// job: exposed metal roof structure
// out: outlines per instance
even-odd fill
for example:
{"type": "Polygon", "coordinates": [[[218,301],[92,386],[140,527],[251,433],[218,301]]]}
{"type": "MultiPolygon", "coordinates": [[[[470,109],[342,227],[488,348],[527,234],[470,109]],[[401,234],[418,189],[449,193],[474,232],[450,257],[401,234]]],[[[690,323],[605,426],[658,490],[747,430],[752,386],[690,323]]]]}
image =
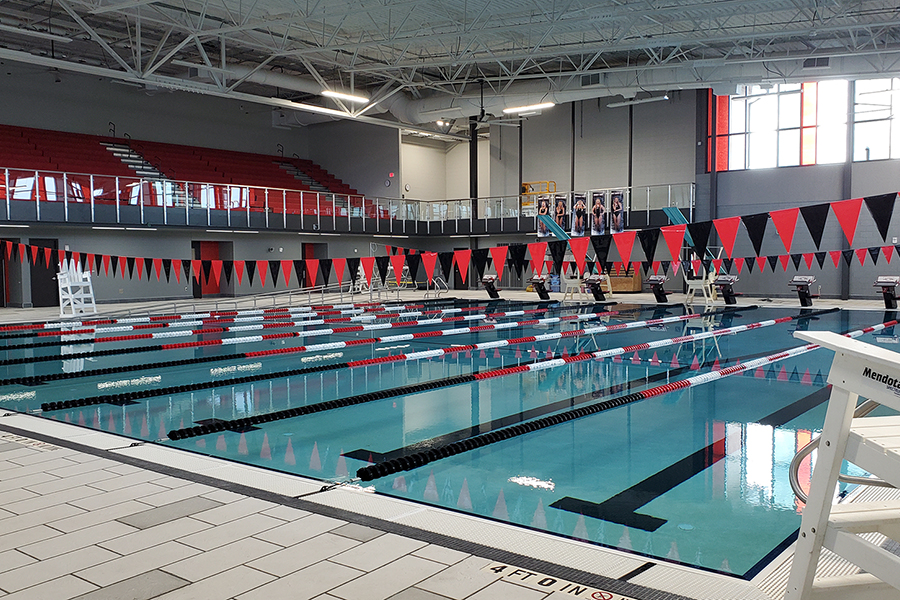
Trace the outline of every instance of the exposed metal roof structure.
{"type": "Polygon", "coordinates": [[[596,97],[711,87],[724,94],[741,84],[790,82],[827,78],[865,78],[900,72],[900,3],[877,0],[473,0],[0,0],[0,58],[113,78],[151,89],[164,88],[208,94],[363,121],[422,124],[444,117],[459,118],[547,100],[561,102],[596,97]],[[324,89],[363,96],[367,101],[322,97],[324,89]]]}

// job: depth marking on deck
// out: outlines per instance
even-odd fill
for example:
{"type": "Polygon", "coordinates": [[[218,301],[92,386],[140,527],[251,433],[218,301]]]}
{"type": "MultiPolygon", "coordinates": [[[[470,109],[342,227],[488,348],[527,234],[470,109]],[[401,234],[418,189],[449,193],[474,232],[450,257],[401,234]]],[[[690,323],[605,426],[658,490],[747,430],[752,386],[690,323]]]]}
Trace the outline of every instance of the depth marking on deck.
{"type": "Polygon", "coordinates": [[[636,600],[631,597],[604,590],[599,589],[543,574],[501,563],[490,563],[480,570],[489,571],[502,575],[500,579],[548,593],[559,593],[586,600],[636,600]]]}

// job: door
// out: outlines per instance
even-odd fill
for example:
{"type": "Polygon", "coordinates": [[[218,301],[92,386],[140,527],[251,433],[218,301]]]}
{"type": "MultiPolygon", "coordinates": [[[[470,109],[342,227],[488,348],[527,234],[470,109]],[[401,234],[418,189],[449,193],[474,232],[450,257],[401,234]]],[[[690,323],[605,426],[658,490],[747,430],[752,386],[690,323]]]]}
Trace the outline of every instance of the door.
{"type": "Polygon", "coordinates": [[[57,260],[58,239],[46,239],[30,238],[29,244],[43,248],[51,248],[53,252],[50,263],[50,268],[48,268],[45,261],[40,260],[30,266],[31,292],[32,307],[50,307],[59,305],[59,292],[56,277],[59,267],[57,260]]]}
{"type": "MultiPolygon", "coordinates": [[[[192,279],[193,298],[200,298],[213,295],[218,295],[221,293],[220,284],[211,273],[207,281],[206,276],[206,267],[202,266],[202,271],[199,275],[199,284],[196,277],[192,279]]],[[[201,241],[194,241],[192,244],[192,253],[193,259],[204,261],[218,260],[220,256],[219,242],[201,241]]]]}

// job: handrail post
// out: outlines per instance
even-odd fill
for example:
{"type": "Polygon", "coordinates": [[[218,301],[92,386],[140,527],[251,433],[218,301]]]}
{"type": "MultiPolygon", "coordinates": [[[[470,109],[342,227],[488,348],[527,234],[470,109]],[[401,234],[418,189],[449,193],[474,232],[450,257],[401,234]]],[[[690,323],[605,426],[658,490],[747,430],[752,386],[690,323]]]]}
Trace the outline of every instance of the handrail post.
{"type": "Polygon", "coordinates": [[[120,221],[120,213],[121,191],[120,187],[119,176],[115,176],[115,196],[116,218],[116,222],[119,223],[120,221]]]}
{"type": "Polygon", "coordinates": [[[4,167],[5,193],[6,200],[7,218],[8,220],[11,219],[11,192],[9,184],[9,169],[4,167]]]}
{"type": "Polygon", "coordinates": [[[144,225],[144,185],[145,181],[142,177],[139,181],[139,209],[140,223],[144,225]]]}
{"type": "Polygon", "coordinates": [[[267,187],[264,191],[264,207],[265,221],[265,225],[268,230],[269,227],[269,199],[268,201],[269,193],[269,188],[267,187]]]}
{"type": "MultiPolygon", "coordinates": [[[[63,172],[63,185],[64,207],[64,220],[68,223],[68,205],[67,182],[67,173],[63,172]]],[[[92,217],[91,222],[95,221],[94,220],[92,211],[92,217]]]]}
{"type": "Polygon", "coordinates": [[[34,183],[33,185],[35,201],[36,211],[36,220],[40,221],[40,196],[39,175],[38,171],[34,171],[34,183]]]}

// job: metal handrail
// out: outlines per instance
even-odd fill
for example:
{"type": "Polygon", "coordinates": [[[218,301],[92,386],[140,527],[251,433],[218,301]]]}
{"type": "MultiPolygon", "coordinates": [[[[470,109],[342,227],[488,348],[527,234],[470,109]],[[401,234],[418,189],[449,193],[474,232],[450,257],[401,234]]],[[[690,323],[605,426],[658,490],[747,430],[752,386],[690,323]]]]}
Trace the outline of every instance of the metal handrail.
{"type": "MultiPolygon", "coordinates": [[[[789,471],[790,485],[796,497],[805,504],[808,500],[808,495],[802,490],[799,480],[799,467],[802,461],[814,451],[819,446],[821,435],[814,438],[797,452],[791,462],[789,471]]],[[[892,484],[881,479],[847,475],[839,473],[838,480],[845,483],[893,488],[892,484]]],[[[880,405],[872,400],[866,400],[855,409],[853,418],[859,418],[867,415],[880,405]]]]}

